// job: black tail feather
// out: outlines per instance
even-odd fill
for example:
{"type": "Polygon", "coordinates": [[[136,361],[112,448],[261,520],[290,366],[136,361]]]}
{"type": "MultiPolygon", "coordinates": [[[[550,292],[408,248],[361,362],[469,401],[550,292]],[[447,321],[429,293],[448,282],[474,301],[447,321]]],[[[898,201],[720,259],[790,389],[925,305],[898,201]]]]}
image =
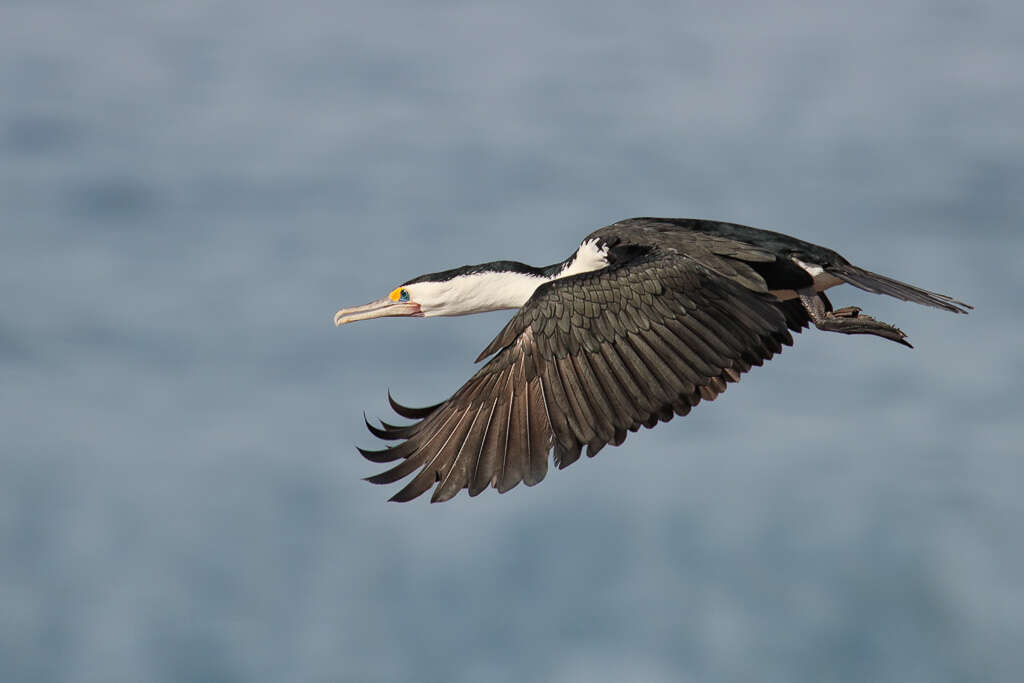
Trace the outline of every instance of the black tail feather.
{"type": "Polygon", "coordinates": [[[888,295],[903,300],[958,313],[967,313],[973,306],[957,300],[947,295],[929,291],[849,264],[841,264],[827,267],[827,272],[859,288],[872,293],[888,295]]]}

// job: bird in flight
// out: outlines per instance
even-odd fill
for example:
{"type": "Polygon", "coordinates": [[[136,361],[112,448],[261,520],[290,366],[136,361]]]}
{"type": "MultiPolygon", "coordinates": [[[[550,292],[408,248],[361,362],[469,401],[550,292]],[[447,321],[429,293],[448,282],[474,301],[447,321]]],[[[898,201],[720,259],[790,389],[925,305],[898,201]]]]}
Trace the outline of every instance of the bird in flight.
{"type": "Polygon", "coordinates": [[[531,487],[546,477],[549,452],[560,469],[578,460],[584,447],[591,457],[608,444],[621,445],[629,432],[686,414],[702,400],[712,400],[753,366],[758,366],[793,342],[791,334],[811,325],[826,332],[874,335],[911,347],[903,331],[848,307],[835,309],[823,291],[840,283],[959,314],[973,306],[855,266],[834,251],[780,233],[729,223],[695,219],[632,218],[601,228],[585,238],[576,252],[562,262],[539,268],[512,261],[499,261],[423,275],[396,287],[385,299],[337,311],[335,325],[388,316],[455,316],[502,309],[519,309],[476,360],[491,359],[446,401],[426,408],[407,407],[387,396],[397,415],[415,422],[405,425],[365,423],[375,437],[400,444],[378,450],[358,449],[370,462],[398,464],[367,480],[384,485],[414,475],[390,500],[409,501],[433,487],[432,502],[449,500],[464,488],[474,497],[490,486],[502,493],[522,482],[531,487]]]}

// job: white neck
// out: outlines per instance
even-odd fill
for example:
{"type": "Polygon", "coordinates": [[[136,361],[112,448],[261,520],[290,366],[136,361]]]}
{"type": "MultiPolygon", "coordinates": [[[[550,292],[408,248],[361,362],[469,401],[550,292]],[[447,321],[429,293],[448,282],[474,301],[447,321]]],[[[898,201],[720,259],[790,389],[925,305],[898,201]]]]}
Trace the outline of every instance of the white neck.
{"type": "Polygon", "coordinates": [[[456,316],[503,309],[520,308],[528,301],[539,286],[551,281],[603,268],[607,265],[607,249],[599,249],[594,240],[582,244],[574,256],[558,271],[551,275],[534,274],[509,271],[484,271],[455,277],[448,280],[436,282],[425,281],[408,285],[412,301],[419,303],[424,316],[456,316]]]}

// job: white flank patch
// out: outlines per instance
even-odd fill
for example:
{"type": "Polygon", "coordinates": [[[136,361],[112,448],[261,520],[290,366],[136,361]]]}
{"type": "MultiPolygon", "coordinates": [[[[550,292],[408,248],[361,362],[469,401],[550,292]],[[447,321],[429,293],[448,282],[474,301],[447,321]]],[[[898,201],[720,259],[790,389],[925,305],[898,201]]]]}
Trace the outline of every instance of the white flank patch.
{"type": "MultiPolygon", "coordinates": [[[[821,265],[803,262],[793,257],[793,261],[807,272],[813,278],[813,287],[814,291],[819,292],[842,283],[842,280],[830,274],[826,273],[821,265]]],[[[796,291],[792,290],[771,290],[769,292],[781,300],[796,298],[798,295],[796,291]]]]}
{"type": "Polygon", "coordinates": [[[806,263],[794,258],[795,262],[812,276],[814,283],[813,284],[815,291],[819,292],[842,283],[842,280],[824,271],[823,267],[819,265],[806,263]]]}
{"type": "Polygon", "coordinates": [[[799,259],[793,258],[796,263],[813,277],[816,278],[824,272],[824,270],[822,266],[815,264],[811,264],[800,261],[799,259]]]}

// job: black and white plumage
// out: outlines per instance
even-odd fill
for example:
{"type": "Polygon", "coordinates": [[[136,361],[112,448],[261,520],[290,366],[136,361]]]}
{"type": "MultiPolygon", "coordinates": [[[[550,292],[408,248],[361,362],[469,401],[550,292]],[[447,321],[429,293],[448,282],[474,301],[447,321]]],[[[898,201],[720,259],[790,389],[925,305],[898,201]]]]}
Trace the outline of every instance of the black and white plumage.
{"type": "Polygon", "coordinates": [[[520,309],[476,360],[494,356],[446,401],[426,408],[409,408],[388,397],[397,414],[414,422],[406,426],[366,424],[375,437],[401,443],[381,450],[358,450],[373,463],[398,463],[368,480],[381,485],[412,477],[391,500],[408,501],[434,487],[432,501],[446,501],[465,488],[472,497],[492,486],[502,493],[522,482],[531,486],[544,479],[552,449],[556,466],[562,469],[578,459],[584,447],[591,457],[608,444],[621,445],[628,433],[687,413],[702,400],[713,400],[744,373],[793,343],[791,334],[813,324],[821,330],[880,336],[910,346],[901,330],[864,315],[854,306],[834,311],[823,290],[845,282],[867,291],[964,314],[970,305],[857,267],[832,250],[778,233],[734,224],[694,219],[633,218],[596,230],[568,260],[542,269],[506,260],[421,276],[395,289],[387,299],[337,312],[336,325],[379,316],[457,315],[506,308],[520,309]]]}

